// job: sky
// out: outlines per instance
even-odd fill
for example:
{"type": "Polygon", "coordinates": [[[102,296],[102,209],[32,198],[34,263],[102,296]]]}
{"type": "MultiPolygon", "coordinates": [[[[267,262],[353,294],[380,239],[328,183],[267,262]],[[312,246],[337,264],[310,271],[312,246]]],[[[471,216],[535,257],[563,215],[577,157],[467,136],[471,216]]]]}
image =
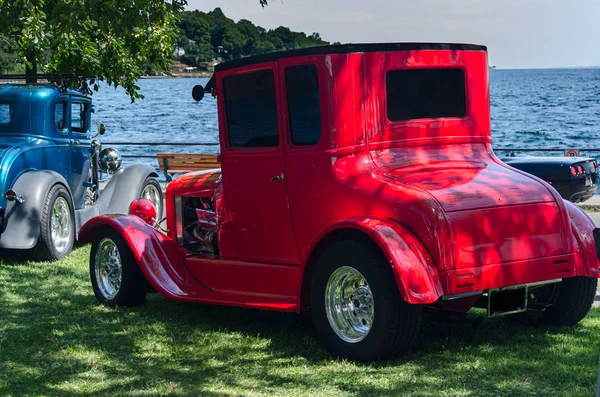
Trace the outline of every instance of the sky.
{"type": "Polygon", "coordinates": [[[343,43],[376,42],[460,42],[486,45],[488,49],[489,63],[499,68],[538,68],[600,66],[600,0],[378,0],[275,0],[267,7],[261,8],[258,0],[188,0],[188,9],[206,11],[221,7],[226,16],[234,20],[247,19],[258,25],[268,29],[284,26],[307,33],[318,32],[324,40],[343,43]]]}

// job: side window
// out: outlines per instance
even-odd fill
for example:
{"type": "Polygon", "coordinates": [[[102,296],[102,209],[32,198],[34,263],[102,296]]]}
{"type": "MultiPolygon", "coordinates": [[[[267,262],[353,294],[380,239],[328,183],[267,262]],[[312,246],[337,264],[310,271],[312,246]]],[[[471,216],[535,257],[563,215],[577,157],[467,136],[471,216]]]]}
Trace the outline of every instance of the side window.
{"type": "Polygon", "coordinates": [[[321,117],[318,72],[316,65],[304,65],[285,68],[285,75],[287,99],[291,134],[291,141],[293,145],[313,145],[319,142],[321,135],[321,117]]]}
{"type": "Polygon", "coordinates": [[[57,102],[55,105],[54,117],[55,123],[56,128],[61,132],[65,132],[67,128],[66,118],[67,112],[67,102],[57,102]]]}
{"type": "Polygon", "coordinates": [[[10,104],[6,103],[0,103],[0,124],[6,124],[10,123],[11,119],[11,108],[10,104]]]}
{"type": "Polygon", "coordinates": [[[73,102],[71,106],[71,127],[73,132],[85,133],[87,130],[87,107],[84,103],[78,102],[73,102]]]}
{"type": "Polygon", "coordinates": [[[224,78],[224,88],[229,145],[234,148],[279,146],[279,133],[277,115],[277,108],[274,75],[273,70],[265,70],[224,78]]]}
{"type": "Polygon", "coordinates": [[[462,69],[412,69],[410,70],[396,70],[387,72],[386,77],[387,105],[388,119],[394,121],[429,118],[458,117],[466,117],[465,75],[462,69]]]}

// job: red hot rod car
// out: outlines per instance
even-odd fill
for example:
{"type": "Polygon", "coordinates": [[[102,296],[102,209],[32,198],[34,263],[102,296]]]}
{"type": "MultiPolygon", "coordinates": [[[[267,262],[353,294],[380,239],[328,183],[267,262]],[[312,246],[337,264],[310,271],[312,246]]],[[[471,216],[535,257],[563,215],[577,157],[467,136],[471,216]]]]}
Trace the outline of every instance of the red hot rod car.
{"type": "Polygon", "coordinates": [[[490,315],[524,312],[536,313],[552,323],[575,324],[588,313],[595,295],[599,267],[593,222],[542,180],[508,166],[495,156],[491,147],[487,51],[483,45],[400,43],[392,44],[336,45],[248,57],[219,65],[207,86],[193,93],[200,98],[206,90],[217,96],[221,151],[221,169],[186,174],[173,181],[166,190],[167,232],[154,226],[152,206],[140,199],[133,203],[130,215],[97,217],[85,224],[79,240],[92,242],[90,270],[95,296],[106,304],[131,305],[143,303],[149,285],[168,299],[294,312],[311,311],[318,335],[332,354],[364,361],[400,355],[415,343],[425,305],[462,313],[483,302],[490,315]]]}

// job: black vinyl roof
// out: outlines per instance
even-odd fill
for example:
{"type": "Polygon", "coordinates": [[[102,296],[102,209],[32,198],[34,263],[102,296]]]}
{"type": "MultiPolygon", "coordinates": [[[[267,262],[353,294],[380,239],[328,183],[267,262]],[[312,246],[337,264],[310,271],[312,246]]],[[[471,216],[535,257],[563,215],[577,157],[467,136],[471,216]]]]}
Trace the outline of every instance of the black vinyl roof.
{"type": "Polygon", "coordinates": [[[465,51],[487,51],[487,47],[481,45],[450,43],[371,43],[369,44],[345,44],[311,47],[285,51],[275,52],[243,58],[225,62],[215,66],[215,72],[261,63],[275,61],[279,59],[303,56],[335,54],[347,54],[352,53],[375,52],[410,51],[421,50],[442,50],[465,51]]]}

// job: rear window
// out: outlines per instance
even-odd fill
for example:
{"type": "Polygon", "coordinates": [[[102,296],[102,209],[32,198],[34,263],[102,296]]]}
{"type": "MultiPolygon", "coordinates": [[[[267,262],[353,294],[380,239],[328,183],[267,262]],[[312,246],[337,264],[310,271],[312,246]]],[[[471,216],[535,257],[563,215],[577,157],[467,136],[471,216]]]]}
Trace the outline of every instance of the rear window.
{"type": "Polygon", "coordinates": [[[4,103],[0,103],[0,124],[6,124],[10,123],[11,119],[11,109],[10,104],[4,103]]]}
{"type": "Polygon", "coordinates": [[[266,147],[279,145],[279,135],[277,113],[277,108],[274,75],[273,70],[265,70],[257,72],[250,73],[224,78],[224,91],[225,97],[228,137],[230,146],[234,148],[266,147]]]}
{"type": "Polygon", "coordinates": [[[387,105],[388,119],[392,121],[399,121],[415,119],[452,117],[461,118],[466,116],[465,72],[460,69],[413,69],[411,70],[396,70],[387,72],[386,77],[387,105]]]}

